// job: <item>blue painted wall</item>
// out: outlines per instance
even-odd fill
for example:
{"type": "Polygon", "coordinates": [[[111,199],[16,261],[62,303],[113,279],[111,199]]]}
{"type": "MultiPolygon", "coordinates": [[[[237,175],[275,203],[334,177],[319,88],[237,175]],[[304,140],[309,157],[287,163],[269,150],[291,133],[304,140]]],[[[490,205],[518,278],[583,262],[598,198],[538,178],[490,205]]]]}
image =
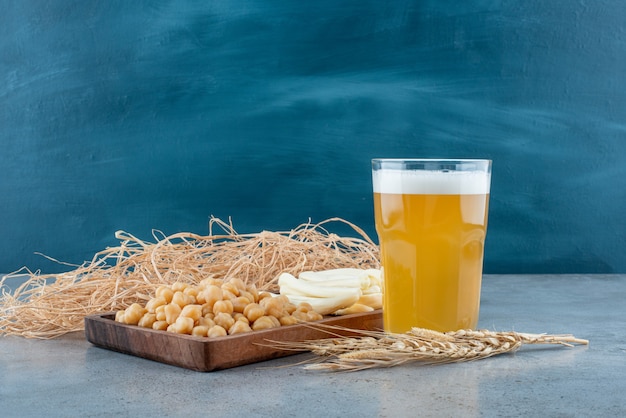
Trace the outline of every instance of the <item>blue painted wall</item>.
{"type": "Polygon", "coordinates": [[[358,224],[374,237],[369,160],[373,157],[482,157],[494,159],[492,195],[485,270],[490,273],[626,272],[624,213],[626,205],[626,9],[620,0],[570,1],[282,1],[22,1],[3,1],[0,17],[0,271],[10,272],[24,265],[50,272],[64,269],[34,253],[40,252],[63,261],[79,263],[109,245],[115,245],[114,233],[118,228],[149,239],[153,228],[168,234],[183,231],[206,233],[209,215],[232,219],[238,232],[288,229],[306,221],[338,216],[358,224]]]}

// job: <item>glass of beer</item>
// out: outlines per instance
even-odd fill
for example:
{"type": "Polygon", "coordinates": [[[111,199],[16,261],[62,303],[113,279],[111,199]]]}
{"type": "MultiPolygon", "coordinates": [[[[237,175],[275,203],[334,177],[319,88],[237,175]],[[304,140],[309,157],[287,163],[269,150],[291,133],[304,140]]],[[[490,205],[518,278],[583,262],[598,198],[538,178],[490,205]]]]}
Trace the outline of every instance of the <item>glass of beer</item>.
{"type": "Polygon", "coordinates": [[[478,322],[484,250],[490,190],[491,160],[380,159],[372,159],[375,224],[379,240],[384,281],[383,318],[385,331],[403,333],[414,327],[426,328],[443,332],[476,328],[478,322]]]}

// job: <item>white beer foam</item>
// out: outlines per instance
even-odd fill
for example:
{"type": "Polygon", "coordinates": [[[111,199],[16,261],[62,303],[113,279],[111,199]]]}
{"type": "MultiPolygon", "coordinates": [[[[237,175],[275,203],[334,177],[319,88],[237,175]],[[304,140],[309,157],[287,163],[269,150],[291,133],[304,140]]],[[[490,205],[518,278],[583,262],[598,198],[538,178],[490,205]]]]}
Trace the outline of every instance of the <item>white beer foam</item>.
{"type": "Polygon", "coordinates": [[[490,194],[490,173],[478,171],[445,171],[381,169],[373,172],[373,189],[375,193],[402,194],[490,194]]]}

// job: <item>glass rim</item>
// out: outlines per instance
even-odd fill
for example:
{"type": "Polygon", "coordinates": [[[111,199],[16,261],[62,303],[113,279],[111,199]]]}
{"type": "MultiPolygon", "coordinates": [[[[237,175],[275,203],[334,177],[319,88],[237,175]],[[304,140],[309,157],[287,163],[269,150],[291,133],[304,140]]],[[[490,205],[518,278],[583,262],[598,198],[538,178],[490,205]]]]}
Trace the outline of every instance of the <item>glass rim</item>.
{"type": "Polygon", "coordinates": [[[379,158],[370,160],[373,173],[385,171],[400,171],[409,172],[413,171],[430,172],[480,172],[491,173],[492,160],[486,159],[456,159],[408,158],[404,159],[400,158],[379,158]]]}
{"type": "Polygon", "coordinates": [[[491,163],[493,161],[490,159],[474,158],[470,159],[460,158],[372,158],[371,161],[374,162],[428,162],[432,163],[441,162],[445,163],[456,162],[464,163],[481,162],[487,162],[491,163]]]}

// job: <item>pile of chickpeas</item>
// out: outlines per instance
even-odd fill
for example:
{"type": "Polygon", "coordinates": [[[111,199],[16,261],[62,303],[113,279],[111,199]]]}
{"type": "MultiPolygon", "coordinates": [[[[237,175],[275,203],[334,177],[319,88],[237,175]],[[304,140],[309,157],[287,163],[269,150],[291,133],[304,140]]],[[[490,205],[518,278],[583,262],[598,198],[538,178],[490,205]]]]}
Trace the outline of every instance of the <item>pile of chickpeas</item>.
{"type": "Polygon", "coordinates": [[[307,303],[293,304],[285,295],[277,295],[257,290],[255,286],[236,278],[225,281],[219,279],[209,278],[203,280],[197,285],[179,282],[158,287],[153,298],[143,306],[136,302],[126,309],[116,312],[115,321],[127,324],[182,334],[213,338],[296,324],[303,321],[315,321],[324,318],[307,303]]]}

